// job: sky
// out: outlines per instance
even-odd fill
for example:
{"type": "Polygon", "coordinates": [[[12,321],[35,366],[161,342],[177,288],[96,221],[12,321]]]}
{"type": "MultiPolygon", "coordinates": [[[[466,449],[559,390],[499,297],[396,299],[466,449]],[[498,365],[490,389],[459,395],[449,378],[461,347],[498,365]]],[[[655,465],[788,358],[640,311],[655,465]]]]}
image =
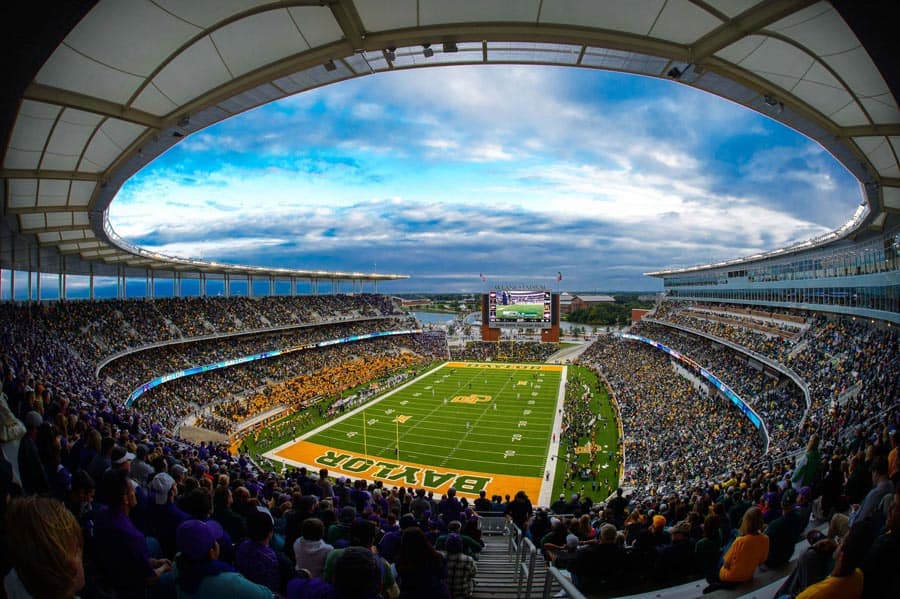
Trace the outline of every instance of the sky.
{"type": "Polygon", "coordinates": [[[658,291],[663,283],[644,272],[740,257],[816,236],[846,223],[861,200],[857,181],[818,144],[766,117],[709,94],[669,81],[595,70],[551,67],[485,65],[396,71],[338,83],[263,106],[193,134],[132,177],[110,206],[110,220],[117,233],[131,242],[166,254],[232,263],[294,268],[406,274],[411,279],[378,286],[381,292],[478,292],[486,286],[537,283],[564,290],[658,291]]]}

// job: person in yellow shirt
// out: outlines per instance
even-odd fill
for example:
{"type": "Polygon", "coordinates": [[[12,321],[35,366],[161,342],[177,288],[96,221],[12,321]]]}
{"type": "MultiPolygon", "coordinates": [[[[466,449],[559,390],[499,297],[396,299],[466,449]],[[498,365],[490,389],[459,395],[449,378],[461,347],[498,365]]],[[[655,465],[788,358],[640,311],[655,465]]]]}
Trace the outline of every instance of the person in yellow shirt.
{"type": "Polygon", "coordinates": [[[769,551],[769,538],[762,533],[764,526],[762,511],[755,506],[748,509],[745,513],[739,530],[740,535],[732,544],[725,556],[719,575],[720,581],[738,583],[747,581],[752,578],[757,567],[765,561],[769,551]]]}
{"type": "Polygon", "coordinates": [[[823,580],[808,587],[797,595],[796,599],[858,599],[862,596],[864,585],[863,571],[858,567],[863,561],[874,538],[873,527],[870,522],[859,522],[852,527],[837,549],[835,566],[831,574],[823,580]]]}
{"type": "Polygon", "coordinates": [[[768,555],[769,549],[769,539],[762,531],[764,527],[763,515],[759,507],[755,506],[750,508],[744,513],[738,535],[724,556],[722,565],[718,573],[718,580],[710,580],[711,584],[703,590],[704,594],[723,588],[731,588],[740,583],[748,581],[752,578],[758,566],[764,563],[768,555]]]}

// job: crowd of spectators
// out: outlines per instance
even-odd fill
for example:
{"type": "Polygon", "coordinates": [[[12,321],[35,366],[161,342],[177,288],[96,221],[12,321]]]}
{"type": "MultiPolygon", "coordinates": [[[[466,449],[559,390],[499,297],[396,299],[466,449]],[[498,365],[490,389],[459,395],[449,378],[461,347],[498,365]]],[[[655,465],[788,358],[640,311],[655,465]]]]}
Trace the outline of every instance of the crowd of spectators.
{"type": "MultiPolygon", "coordinates": [[[[2,454],[19,458],[0,461],[0,493],[12,501],[0,501],[6,550],[0,557],[6,588],[36,596],[130,596],[221,595],[226,587],[234,595],[307,597],[334,592],[414,596],[426,589],[429,596],[467,596],[471,589],[478,538],[477,517],[464,502],[448,495],[439,501],[421,489],[388,488],[377,482],[347,480],[290,469],[280,474],[259,472],[244,456],[231,456],[223,445],[184,443],[159,422],[110,399],[108,381],[97,379],[82,354],[28,309],[3,305],[3,395],[0,407],[2,454]]],[[[726,402],[709,398],[674,373],[659,352],[643,345],[602,336],[582,357],[610,381],[626,430],[626,476],[637,484],[600,505],[579,497],[558,508],[576,516],[557,523],[541,509],[532,515],[528,498],[489,505],[503,510],[561,566],[566,564],[584,591],[676,582],[687,576],[705,575],[713,587],[734,585],[753,576],[760,559],[779,568],[811,515],[833,522],[835,533],[815,543],[798,565],[797,587],[850,589],[841,596],[896,597],[900,506],[895,487],[900,479],[897,340],[894,331],[851,319],[814,317],[802,342],[783,359],[808,382],[815,398],[803,429],[796,433],[796,447],[807,446],[798,459],[785,448],[760,456],[758,433],[726,402]],[[830,574],[820,566],[835,550],[836,564],[830,574]]],[[[570,417],[568,425],[581,430],[583,418],[570,417]]],[[[585,390],[574,386],[576,411],[585,390]]]]}
{"type": "Polygon", "coordinates": [[[602,335],[580,356],[580,362],[597,370],[606,379],[617,402],[623,430],[625,451],[624,484],[648,493],[682,488],[698,478],[707,479],[738,466],[761,455],[763,450],[762,436],[731,402],[706,394],[673,370],[662,353],[642,343],[602,335]]]}
{"type": "Polygon", "coordinates": [[[203,414],[202,422],[223,433],[231,432],[239,422],[280,406],[295,408],[315,396],[334,397],[344,391],[389,374],[385,368],[403,368],[443,357],[410,351],[410,347],[421,350],[415,343],[416,334],[386,337],[304,350],[180,378],[150,389],[137,399],[136,404],[139,409],[170,428],[175,427],[189,414],[198,412],[203,414]],[[294,391],[299,394],[292,399],[288,391],[294,391]]]}
{"type": "MultiPolygon", "coordinates": [[[[17,424],[23,449],[14,475],[10,462],[0,461],[0,508],[11,515],[0,524],[0,570],[6,578],[4,588],[15,596],[54,597],[173,597],[178,596],[307,597],[309,592],[335,587],[339,591],[365,583],[391,597],[419,597],[424,587],[429,597],[469,597],[472,591],[477,555],[483,546],[475,512],[465,499],[456,498],[452,489],[443,499],[417,489],[329,477],[326,470],[310,476],[304,468],[279,474],[258,472],[244,456],[231,456],[225,446],[203,443],[193,445],[171,438],[164,429],[142,426],[127,409],[99,401],[76,407],[52,398],[39,415],[15,395],[0,400],[5,435],[17,424]],[[354,575],[352,555],[378,567],[376,571],[354,575]],[[59,430],[57,416],[73,429],[59,430]]],[[[5,365],[16,380],[19,365],[11,360],[5,365]]]]}
{"type": "Polygon", "coordinates": [[[387,351],[378,345],[394,345],[378,339],[352,351],[366,351],[365,357],[359,355],[347,356],[347,348],[332,348],[316,351],[316,357],[324,363],[321,368],[312,370],[307,374],[268,384],[263,388],[244,397],[239,397],[216,403],[200,419],[197,425],[229,434],[243,421],[278,407],[286,407],[293,412],[311,404],[315,398],[335,398],[345,391],[364,384],[376,384],[377,379],[387,376],[396,371],[429,361],[428,358],[407,352],[387,351]]]}
{"type": "MultiPolygon", "coordinates": [[[[155,347],[123,356],[105,365],[100,374],[117,396],[127,397],[141,385],[159,376],[195,366],[200,366],[274,350],[286,350],[308,344],[378,331],[396,330],[406,328],[409,322],[403,319],[374,319],[368,320],[326,324],[319,327],[306,327],[284,331],[205,340],[155,347]]],[[[263,362],[267,367],[272,361],[268,360],[263,362]]]]}
{"type": "Polygon", "coordinates": [[[500,342],[478,341],[469,341],[462,347],[450,347],[451,359],[457,360],[480,361],[518,362],[544,362],[559,349],[558,344],[532,341],[500,342]]]}
{"type": "Polygon", "coordinates": [[[415,328],[408,319],[383,318],[368,320],[344,322],[330,322],[320,325],[271,332],[165,345],[134,352],[111,361],[102,368],[101,376],[117,387],[119,394],[128,395],[142,384],[160,375],[199,365],[211,364],[273,350],[284,350],[307,344],[372,332],[415,328]]]}
{"type": "Polygon", "coordinates": [[[331,320],[386,316],[399,314],[387,296],[373,294],[320,295],[277,296],[257,298],[239,297],[187,297],[146,300],[108,300],[40,303],[12,306],[8,308],[33,321],[69,346],[70,350],[89,363],[98,363],[104,358],[125,350],[164,341],[321,322],[331,320]]]}
{"type": "Polygon", "coordinates": [[[748,340],[741,329],[716,323],[716,334],[699,324],[693,328],[733,342],[763,354],[791,369],[808,384],[811,405],[802,429],[795,432],[794,447],[802,447],[813,433],[826,434],[828,438],[840,436],[845,439],[862,425],[885,414],[895,412],[900,395],[900,362],[898,358],[898,336],[896,328],[859,318],[820,314],[807,316],[809,328],[796,345],[783,348],[765,347],[748,340]]]}
{"type": "MultiPolygon", "coordinates": [[[[298,597],[318,583],[345,589],[364,582],[364,576],[347,576],[360,561],[375,563],[374,545],[384,537],[393,538],[394,560],[386,564],[383,591],[414,597],[422,585],[435,584],[433,596],[468,597],[476,569],[471,555],[479,533],[464,499],[444,506],[422,490],[419,499],[428,503],[413,527],[399,517],[412,509],[413,489],[391,488],[362,482],[351,489],[348,481],[319,476],[319,484],[298,469],[280,475],[260,472],[243,456],[232,457],[224,446],[203,443],[194,445],[172,437],[170,426],[146,411],[163,402],[159,399],[131,410],[109,397],[109,377],[95,378],[91,364],[45,327],[42,319],[22,318],[33,310],[4,306],[3,351],[4,396],[1,401],[3,456],[0,471],[1,511],[7,507],[26,528],[0,524],[0,540],[29,538],[11,551],[1,542],[0,569],[7,576],[6,589],[18,596],[144,597],[205,596],[273,596],[274,592],[298,597]],[[312,516],[320,518],[319,525],[338,550],[316,575],[300,565],[299,539],[317,537],[312,516]],[[425,553],[432,556],[431,576],[423,578],[417,563],[425,553]],[[340,552],[347,544],[368,549],[340,552]],[[53,497],[36,503],[32,500],[40,494],[53,497]],[[440,540],[443,554],[430,549],[440,540]],[[423,538],[412,539],[414,527],[423,538]]],[[[334,391],[392,374],[413,362],[447,356],[444,335],[426,334],[379,339],[309,351],[303,359],[320,379],[316,392],[334,391]]],[[[274,365],[257,372],[260,381],[294,372],[294,366],[274,365]]],[[[193,348],[197,356],[223,356],[221,348],[193,348]]],[[[287,389],[272,387],[267,396],[282,393],[284,402],[294,401],[287,389]]],[[[174,358],[188,366],[194,358],[186,352],[174,358]]],[[[202,385],[222,389],[234,383],[226,380],[202,385]]],[[[309,376],[289,382],[311,389],[309,376]]]]}
{"type": "MultiPolygon", "coordinates": [[[[643,522],[648,531],[661,514],[671,527],[667,531],[672,540],[686,518],[694,530],[694,568],[679,567],[676,571],[707,576],[712,591],[752,577],[760,558],[770,567],[784,566],[798,536],[784,532],[805,528],[811,522],[858,520],[859,530],[844,526],[840,535],[829,532],[828,538],[814,542],[781,592],[791,597],[810,586],[809,594],[838,586],[850,597],[890,597],[900,591],[898,575],[881,570],[886,555],[899,550],[893,532],[900,527],[900,505],[894,500],[900,469],[896,450],[900,426],[897,336],[892,328],[861,319],[771,311],[771,318],[785,320],[787,328],[804,321],[807,330],[787,342],[736,323],[703,318],[703,308],[692,310],[693,325],[672,315],[679,311],[665,304],[657,317],[728,340],[778,360],[798,373],[809,385],[813,401],[802,428],[797,424],[802,399],[787,381],[747,368],[748,360],[710,342],[664,327],[643,323],[635,331],[675,348],[721,377],[756,408],[770,426],[774,439],[768,455],[716,443],[696,454],[710,458],[707,470],[700,461],[692,470],[694,476],[681,480],[667,474],[672,468],[668,459],[649,464],[650,482],[605,505],[628,505],[628,516],[643,522]],[[705,541],[708,516],[728,517],[728,530],[741,530],[740,535],[765,533],[769,547],[762,551],[763,540],[751,542],[755,558],[737,566],[740,576],[734,574],[734,552],[729,541],[739,533],[719,534],[720,542],[705,541]],[[764,526],[739,526],[753,505],[759,508],[764,526]],[[841,538],[845,539],[848,552],[841,563],[841,538]],[[832,572],[827,564],[833,555],[839,562],[832,572]],[[717,547],[706,560],[702,557],[710,545],[717,547]]],[[[703,438],[698,419],[668,399],[685,393],[665,384],[648,385],[662,372],[673,372],[660,352],[636,343],[602,337],[581,358],[608,379],[625,423],[626,483],[627,477],[633,451],[644,452],[642,437],[673,440],[664,423],[643,431],[628,423],[634,409],[629,402],[639,389],[652,394],[650,402],[669,406],[668,416],[682,419],[677,431],[693,440],[703,438]],[[658,363],[636,376],[635,371],[654,359],[658,363]],[[647,354],[640,358],[627,358],[633,350],[647,354]]],[[[626,556],[633,556],[624,568],[603,569],[599,559],[585,572],[608,572],[603,584],[669,583],[662,549],[648,557],[628,530],[636,524],[611,516],[626,556]]],[[[752,427],[746,431],[748,440],[759,438],[752,427]]]]}
{"type": "Polygon", "coordinates": [[[643,321],[633,331],[673,348],[695,361],[730,387],[736,394],[756,411],[766,424],[770,440],[770,451],[791,451],[797,448],[796,435],[807,407],[803,391],[790,378],[775,371],[767,370],[760,364],[754,365],[746,356],[702,337],[685,333],[679,330],[643,321]]]}
{"type": "Polygon", "coordinates": [[[735,317],[724,317],[720,314],[732,314],[720,311],[721,307],[713,306],[701,308],[674,303],[664,302],[653,315],[653,318],[703,332],[735,343],[768,357],[778,356],[790,352],[803,337],[796,327],[798,323],[773,321],[767,323],[770,327],[777,326],[784,329],[780,334],[776,332],[765,332],[751,319],[735,317]]]}

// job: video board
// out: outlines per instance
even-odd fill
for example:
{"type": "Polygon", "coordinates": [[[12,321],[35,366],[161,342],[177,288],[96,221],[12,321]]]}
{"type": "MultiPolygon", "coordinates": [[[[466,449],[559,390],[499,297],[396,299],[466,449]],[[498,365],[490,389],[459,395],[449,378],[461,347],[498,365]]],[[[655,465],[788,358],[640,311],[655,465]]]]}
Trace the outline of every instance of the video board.
{"type": "Polygon", "coordinates": [[[512,289],[491,290],[488,295],[488,322],[490,327],[505,326],[535,326],[543,328],[551,328],[551,292],[547,290],[533,289],[528,290],[512,289]]]}

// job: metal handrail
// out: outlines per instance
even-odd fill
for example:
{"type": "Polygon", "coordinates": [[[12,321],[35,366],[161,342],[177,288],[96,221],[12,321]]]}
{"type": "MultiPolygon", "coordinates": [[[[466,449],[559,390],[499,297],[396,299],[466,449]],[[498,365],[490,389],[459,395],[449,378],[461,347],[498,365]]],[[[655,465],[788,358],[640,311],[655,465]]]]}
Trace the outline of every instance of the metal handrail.
{"type": "Polygon", "coordinates": [[[506,534],[508,527],[508,520],[505,516],[483,515],[479,514],[479,527],[483,534],[506,534]]]}
{"type": "Polygon", "coordinates": [[[521,548],[517,562],[516,575],[516,581],[517,597],[526,599],[530,598],[533,585],[535,568],[536,564],[537,550],[531,540],[525,537],[520,544],[521,548]]]}
{"type": "Polygon", "coordinates": [[[554,580],[558,583],[567,594],[570,599],[587,599],[583,593],[581,593],[570,579],[562,574],[560,570],[551,565],[548,569],[547,573],[545,577],[544,587],[541,595],[542,599],[550,599],[554,580]]]}
{"type": "Polygon", "coordinates": [[[507,524],[507,531],[508,541],[507,548],[508,556],[512,556],[517,562],[520,544],[519,539],[522,535],[521,530],[513,522],[509,521],[507,524]]]}

